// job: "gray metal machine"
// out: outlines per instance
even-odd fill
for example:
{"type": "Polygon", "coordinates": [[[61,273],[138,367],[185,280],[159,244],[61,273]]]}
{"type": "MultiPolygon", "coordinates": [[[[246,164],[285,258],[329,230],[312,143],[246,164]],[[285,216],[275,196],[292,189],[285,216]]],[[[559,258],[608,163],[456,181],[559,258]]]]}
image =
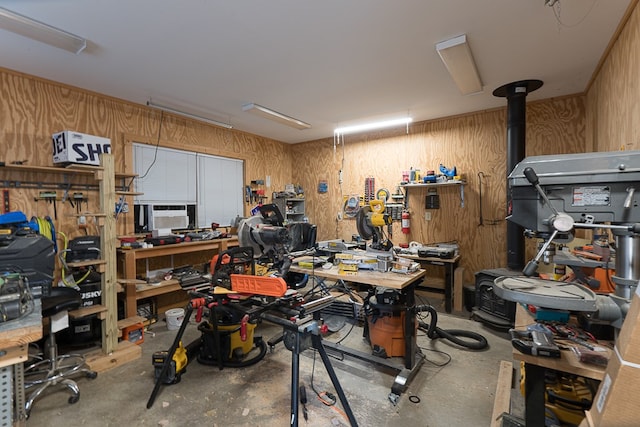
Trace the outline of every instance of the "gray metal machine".
{"type": "MultiPolygon", "coordinates": [[[[608,229],[615,237],[616,250],[615,265],[616,274],[612,278],[616,286],[615,296],[619,305],[631,298],[640,279],[640,203],[635,191],[640,189],[640,151],[620,151],[527,157],[515,166],[508,179],[512,202],[511,211],[507,219],[525,228],[529,237],[541,238],[545,240],[535,258],[529,262],[523,271],[525,276],[533,276],[541,259],[545,256],[545,262],[553,262],[554,242],[571,241],[575,228],[608,229]]],[[[502,289],[495,289],[498,296],[509,300],[509,292],[502,289]]]]}

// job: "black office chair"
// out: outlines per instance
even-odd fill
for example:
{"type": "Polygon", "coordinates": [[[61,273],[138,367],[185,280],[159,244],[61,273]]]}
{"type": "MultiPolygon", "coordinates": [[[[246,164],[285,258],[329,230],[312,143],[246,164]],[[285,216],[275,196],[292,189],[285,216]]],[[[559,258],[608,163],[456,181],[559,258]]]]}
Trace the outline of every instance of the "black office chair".
{"type": "MultiPolygon", "coordinates": [[[[58,355],[53,322],[50,321],[49,334],[44,347],[44,356],[36,359],[42,359],[26,367],[24,371],[25,383],[25,391],[28,396],[25,406],[26,415],[29,416],[35,400],[50,386],[61,384],[68,388],[72,393],[68,400],[70,404],[76,403],[80,397],[80,393],[77,383],[69,378],[82,374],[88,378],[93,379],[97,377],[97,373],[89,369],[84,356],[79,354],[72,354],[58,355]]],[[[62,312],[77,309],[81,304],[81,297],[79,291],[68,287],[60,286],[51,288],[50,296],[42,297],[42,317],[50,317],[62,312]]]]}

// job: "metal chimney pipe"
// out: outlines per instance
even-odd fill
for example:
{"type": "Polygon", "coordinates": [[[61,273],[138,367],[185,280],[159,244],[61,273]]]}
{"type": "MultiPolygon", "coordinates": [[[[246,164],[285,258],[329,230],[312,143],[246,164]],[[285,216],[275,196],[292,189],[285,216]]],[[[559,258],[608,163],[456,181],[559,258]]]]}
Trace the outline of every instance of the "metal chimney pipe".
{"type": "MultiPolygon", "coordinates": [[[[507,177],[518,163],[525,158],[526,128],[526,95],[540,88],[544,83],[540,80],[522,80],[503,85],[492,92],[495,97],[507,97],[507,177]]],[[[525,264],[524,233],[524,228],[507,220],[507,267],[514,270],[522,270],[525,264]]],[[[507,190],[507,213],[511,213],[511,194],[507,190]]]]}

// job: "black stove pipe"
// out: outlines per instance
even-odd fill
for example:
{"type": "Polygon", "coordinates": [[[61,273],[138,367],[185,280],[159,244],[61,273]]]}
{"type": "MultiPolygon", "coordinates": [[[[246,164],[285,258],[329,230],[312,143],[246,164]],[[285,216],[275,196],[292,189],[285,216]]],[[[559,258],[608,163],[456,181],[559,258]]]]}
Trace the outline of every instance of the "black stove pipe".
{"type": "MultiPolygon", "coordinates": [[[[526,128],[526,95],[540,88],[544,83],[539,80],[524,80],[514,82],[501,86],[493,91],[494,96],[507,98],[507,177],[514,168],[525,156],[526,128]]],[[[507,265],[509,269],[522,270],[525,265],[524,228],[510,221],[507,221],[507,265]]],[[[511,214],[511,195],[507,185],[507,214],[511,214]]]]}

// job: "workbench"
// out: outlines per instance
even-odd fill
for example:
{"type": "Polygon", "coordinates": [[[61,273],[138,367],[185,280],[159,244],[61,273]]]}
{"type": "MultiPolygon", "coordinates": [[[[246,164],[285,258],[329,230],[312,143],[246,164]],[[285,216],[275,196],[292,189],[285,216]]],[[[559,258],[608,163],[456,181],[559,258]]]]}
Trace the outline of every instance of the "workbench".
{"type": "Polygon", "coordinates": [[[415,255],[405,254],[401,254],[400,257],[410,259],[418,262],[422,265],[429,265],[444,268],[444,283],[430,282],[426,282],[418,288],[420,289],[424,288],[429,289],[441,289],[444,291],[445,309],[446,313],[451,313],[453,306],[460,305],[455,309],[462,310],[462,279],[461,274],[457,284],[455,271],[458,268],[461,257],[459,254],[451,258],[427,257],[422,257],[415,255]],[[459,304],[454,305],[454,296],[458,295],[459,304]]]}
{"type": "Polygon", "coordinates": [[[3,416],[0,420],[0,426],[23,425],[26,421],[23,364],[28,358],[28,348],[30,343],[37,341],[43,337],[41,307],[41,299],[36,299],[32,310],[26,317],[0,323],[0,378],[2,385],[0,389],[0,404],[3,409],[3,416]]]}
{"type": "MultiPolygon", "coordinates": [[[[118,258],[120,266],[120,277],[124,285],[125,301],[125,317],[137,316],[137,301],[143,298],[174,292],[182,289],[177,281],[165,281],[157,285],[141,286],[139,291],[136,287],[137,271],[137,261],[159,257],[193,253],[205,251],[216,251],[220,253],[231,247],[239,246],[237,237],[228,238],[187,242],[156,246],[150,248],[118,249],[118,258]]],[[[173,268],[173,258],[171,262],[173,268]]]]}
{"type": "Polygon", "coordinates": [[[391,390],[390,399],[392,395],[399,396],[422,365],[424,358],[416,343],[416,319],[415,312],[411,309],[415,307],[415,289],[427,273],[421,269],[413,273],[407,274],[361,270],[355,275],[346,275],[340,274],[337,265],[327,269],[321,268],[309,269],[293,265],[289,271],[299,273],[308,274],[316,279],[348,282],[360,285],[389,288],[400,291],[400,303],[407,309],[404,318],[404,329],[405,353],[402,364],[398,364],[391,359],[387,359],[371,354],[348,348],[343,345],[337,345],[323,340],[324,346],[337,352],[351,356],[364,361],[389,368],[398,372],[391,390]]]}
{"type": "MultiPolygon", "coordinates": [[[[562,350],[560,358],[541,357],[523,354],[514,348],[512,352],[514,360],[523,361],[525,365],[525,417],[527,426],[545,426],[545,370],[550,369],[602,381],[606,367],[580,362],[575,354],[569,350],[562,350]]],[[[536,321],[520,304],[516,306],[515,329],[524,330],[536,321]]],[[[608,349],[608,357],[612,354],[608,349]]]]}

